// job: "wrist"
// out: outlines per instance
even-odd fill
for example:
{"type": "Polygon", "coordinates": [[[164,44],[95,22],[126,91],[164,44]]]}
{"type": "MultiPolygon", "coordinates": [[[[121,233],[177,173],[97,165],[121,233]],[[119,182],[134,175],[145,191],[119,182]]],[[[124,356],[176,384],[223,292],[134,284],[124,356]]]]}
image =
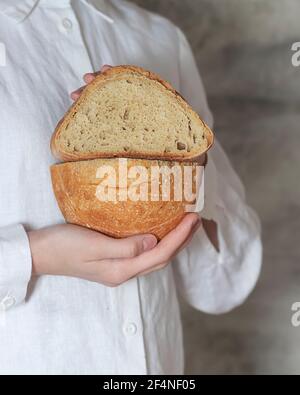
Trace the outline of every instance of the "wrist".
{"type": "Polygon", "coordinates": [[[29,231],[28,233],[28,237],[30,246],[32,262],[32,276],[38,276],[46,274],[48,274],[46,268],[47,267],[46,258],[44,252],[44,246],[43,248],[44,243],[42,231],[38,230],[34,230],[36,231],[29,231]]]}

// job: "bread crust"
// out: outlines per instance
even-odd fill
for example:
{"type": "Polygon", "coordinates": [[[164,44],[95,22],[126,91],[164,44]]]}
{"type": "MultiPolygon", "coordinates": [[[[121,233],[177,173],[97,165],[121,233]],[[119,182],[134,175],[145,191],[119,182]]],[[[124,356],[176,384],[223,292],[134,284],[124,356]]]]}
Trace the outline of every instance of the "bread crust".
{"type": "Polygon", "coordinates": [[[154,73],[136,66],[124,65],[120,65],[109,69],[98,76],[88,85],[84,88],[79,99],[73,104],[65,115],[58,124],[51,139],[51,149],[54,156],[58,159],[64,161],[75,161],[102,158],[112,158],[117,157],[119,158],[154,159],[185,161],[194,160],[205,154],[212,146],[214,141],[214,137],[213,133],[210,129],[193,109],[188,104],[184,99],[168,82],[161,79],[161,77],[154,73]],[[89,94],[97,87],[108,80],[112,79],[119,75],[121,75],[126,72],[130,72],[141,75],[145,77],[156,81],[163,85],[167,90],[173,93],[180,102],[188,111],[192,111],[195,116],[202,124],[205,130],[205,134],[208,144],[207,148],[196,154],[183,153],[179,153],[176,155],[168,153],[155,152],[151,154],[142,151],[138,153],[125,152],[109,153],[111,152],[82,153],[72,153],[61,150],[58,145],[57,141],[64,127],[76,112],[78,108],[86,99],[89,94]]]}
{"type": "MultiPolygon", "coordinates": [[[[118,160],[115,159],[105,159],[101,160],[94,160],[71,162],[51,166],[51,173],[53,188],[58,204],[67,222],[89,228],[100,232],[115,238],[122,238],[138,234],[153,234],[160,240],[180,223],[186,214],[186,202],[173,200],[167,201],[153,201],[150,199],[147,201],[133,201],[129,200],[123,201],[102,201],[97,198],[96,194],[96,190],[100,182],[96,177],[98,166],[105,165],[112,165],[118,174],[118,160]]],[[[128,166],[143,166],[148,169],[154,165],[163,165],[170,162],[162,162],[147,160],[128,160],[128,166]]],[[[150,191],[150,180],[148,186],[150,191]]],[[[173,182],[171,182],[171,189],[173,186],[173,182]]]]}

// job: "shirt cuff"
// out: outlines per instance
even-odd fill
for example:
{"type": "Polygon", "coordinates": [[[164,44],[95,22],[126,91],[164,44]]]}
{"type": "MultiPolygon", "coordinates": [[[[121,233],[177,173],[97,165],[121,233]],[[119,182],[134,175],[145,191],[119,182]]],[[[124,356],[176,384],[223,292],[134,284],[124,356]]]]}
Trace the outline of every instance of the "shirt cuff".
{"type": "Polygon", "coordinates": [[[0,312],[7,310],[15,305],[22,303],[26,298],[28,284],[31,278],[32,272],[32,263],[30,247],[28,238],[24,228],[22,225],[12,225],[14,226],[2,227],[0,229],[0,312]]]}

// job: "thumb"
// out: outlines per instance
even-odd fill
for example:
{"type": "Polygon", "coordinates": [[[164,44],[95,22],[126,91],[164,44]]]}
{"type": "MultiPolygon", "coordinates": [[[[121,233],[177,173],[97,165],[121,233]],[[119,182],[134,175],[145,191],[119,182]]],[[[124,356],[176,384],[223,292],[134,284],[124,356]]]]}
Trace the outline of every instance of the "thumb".
{"type": "Polygon", "coordinates": [[[155,236],[148,234],[150,235],[138,235],[130,237],[123,239],[111,239],[111,244],[107,247],[110,249],[109,258],[132,258],[141,255],[141,254],[154,248],[157,244],[157,240],[155,236]]]}

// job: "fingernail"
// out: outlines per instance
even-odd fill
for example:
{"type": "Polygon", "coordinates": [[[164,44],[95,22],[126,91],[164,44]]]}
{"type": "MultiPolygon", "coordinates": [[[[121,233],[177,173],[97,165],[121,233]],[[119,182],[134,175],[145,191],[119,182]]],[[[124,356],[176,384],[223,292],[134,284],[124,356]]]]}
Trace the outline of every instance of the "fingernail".
{"type": "Polygon", "coordinates": [[[101,72],[105,72],[113,67],[109,65],[107,65],[106,64],[102,66],[101,71],[101,72]]]}
{"type": "Polygon", "coordinates": [[[143,240],[143,251],[148,251],[155,247],[157,244],[157,240],[155,236],[145,236],[143,240]]]}
{"type": "Polygon", "coordinates": [[[89,73],[85,75],[84,78],[90,80],[95,78],[95,76],[91,73],[89,73]]]}

